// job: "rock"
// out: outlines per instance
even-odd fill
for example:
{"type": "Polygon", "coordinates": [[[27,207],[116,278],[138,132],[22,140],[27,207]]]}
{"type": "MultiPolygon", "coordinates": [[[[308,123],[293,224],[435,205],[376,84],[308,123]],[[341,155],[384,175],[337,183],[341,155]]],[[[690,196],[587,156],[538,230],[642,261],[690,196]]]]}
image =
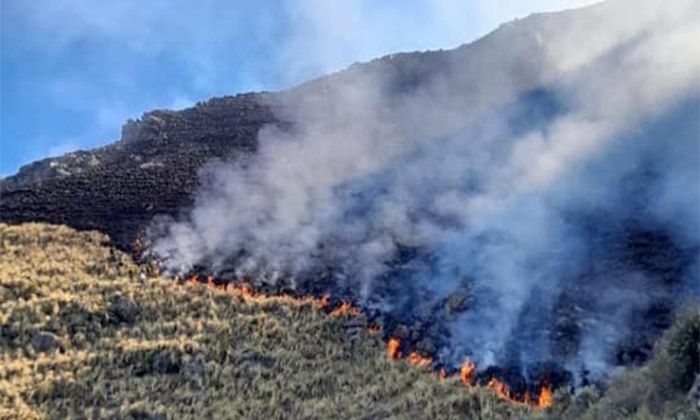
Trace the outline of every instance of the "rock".
{"type": "Polygon", "coordinates": [[[693,384],[686,397],[686,401],[691,404],[699,408],[700,408],[700,374],[696,374],[696,376],[693,384]]]}
{"type": "Polygon", "coordinates": [[[188,362],[182,370],[182,374],[189,380],[195,380],[199,378],[204,376],[205,372],[204,367],[200,364],[196,362],[188,362]]]}
{"type": "Polygon", "coordinates": [[[172,374],[180,372],[180,367],[178,363],[176,363],[168,353],[164,351],[162,351],[154,358],[152,367],[155,372],[163,374],[172,374]]]}
{"type": "Polygon", "coordinates": [[[58,346],[59,342],[57,337],[53,334],[48,332],[41,331],[34,334],[31,343],[33,348],[38,352],[49,352],[53,350],[58,346]]]}
{"type": "Polygon", "coordinates": [[[253,152],[257,145],[257,133],[262,126],[279,122],[268,103],[267,94],[257,93],[214,99],[199,107],[177,112],[163,111],[149,112],[139,119],[126,122],[122,141],[90,151],[80,151],[26,165],[15,175],[5,178],[0,182],[3,198],[0,202],[0,218],[4,222],[17,223],[40,220],[58,224],[66,224],[78,229],[99,230],[108,234],[119,249],[128,250],[133,242],[151,222],[155,215],[176,215],[192,205],[195,191],[199,184],[199,171],[205,163],[213,159],[232,159],[253,152]],[[242,110],[247,110],[244,116],[232,117],[242,110]]]}
{"type": "Polygon", "coordinates": [[[118,321],[130,324],[134,322],[140,313],[141,310],[137,303],[125,297],[120,296],[117,300],[112,306],[111,310],[113,314],[114,314],[118,321]]]}

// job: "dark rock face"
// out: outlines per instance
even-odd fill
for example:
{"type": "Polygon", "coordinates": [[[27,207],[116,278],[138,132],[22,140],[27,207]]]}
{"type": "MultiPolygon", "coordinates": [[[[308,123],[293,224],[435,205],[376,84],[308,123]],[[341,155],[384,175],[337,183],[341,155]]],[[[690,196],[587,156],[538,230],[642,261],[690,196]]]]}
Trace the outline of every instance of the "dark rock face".
{"type": "Polygon", "coordinates": [[[138,234],[156,214],[174,215],[191,205],[196,187],[198,170],[207,162],[214,159],[232,159],[255,150],[257,132],[261,126],[275,121],[269,108],[263,102],[264,95],[249,94],[215,99],[180,112],[156,111],[146,113],[140,120],[128,122],[124,127],[122,140],[106,147],[72,153],[59,158],[46,159],[23,167],[17,175],[4,179],[1,185],[0,221],[12,223],[35,221],[66,224],[79,229],[95,229],[109,234],[118,246],[128,249],[138,234]]]}

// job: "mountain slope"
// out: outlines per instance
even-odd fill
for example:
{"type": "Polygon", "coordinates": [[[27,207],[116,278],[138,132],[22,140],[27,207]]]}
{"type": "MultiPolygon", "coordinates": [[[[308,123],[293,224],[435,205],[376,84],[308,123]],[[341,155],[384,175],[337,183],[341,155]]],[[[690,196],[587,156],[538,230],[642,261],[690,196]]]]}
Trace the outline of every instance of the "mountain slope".
{"type": "Polygon", "coordinates": [[[330,418],[341,414],[345,418],[429,417],[446,418],[512,416],[529,410],[499,399],[492,390],[464,388],[456,377],[443,382],[422,368],[387,359],[382,342],[364,331],[350,335],[348,327],[357,329],[358,319],[326,316],[312,302],[270,298],[259,300],[217,292],[203,286],[177,285],[169,280],[152,277],[139,281],[139,269],[127,255],[104,246],[109,238],[95,232],[79,233],[66,227],[35,224],[0,227],[0,418],[116,418],[330,418]]]}
{"type": "Polygon", "coordinates": [[[700,59],[688,53],[700,32],[698,3],[681,0],[667,6],[654,1],[611,0],[585,9],[532,16],[503,26],[474,43],[453,50],[390,55],[285,91],[215,99],[180,112],[155,111],[124,127],[121,141],[108,147],[33,164],[3,183],[0,219],[8,222],[47,221],[106,231],[123,250],[148,226],[147,248],[171,275],[210,274],[222,281],[246,279],[257,290],[335,296],[367,309],[383,327],[384,338],[400,337],[405,350],[415,350],[456,371],[467,356],[476,362],[481,383],[495,376],[519,393],[546,380],[559,384],[606,383],[618,367],[642,364],[653,355],[653,344],[685,301],[697,299],[700,258],[699,192],[700,166],[699,81],[700,59]]]}
{"type": "MultiPolygon", "coordinates": [[[[268,124],[286,130],[293,129],[295,109],[315,104],[328,113],[343,112],[343,103],[338,98],[347,95],[347,89],[371,79],[381,82],[381,95],[386,97],[388,104],[409,95],[422,93],[445,98],[436,108],[443,114],[446,108],[459,112],[454,117],[461,121],[467,115],[492,108],[540,86],[558,71],[549,65],[540,44],[542,36],[557,39],[557,34],[572,21],[585,26],[605,10],[598,8],[536,15],[506,24],[476,42],[448,51],[394,54],[309,82],[290,90],[276,93],[254,93],[212,99],[181,111],[158,110],[145,113],[139,120],[125,123],[119,142],[98,149],[70,153],[61,157],[45,159],[22,167],[18,174],[0,181],[0,220],[11,223],[38,221],[67,224],[79,229],[97,229],[109,234],[119,247],[126,249],[156,215],[178,215],[191,207],[198,182],[197,173],[210,160],[236,160],[256,149],[258,132],[268,124]],[[504,51],[494,58],[493,51],[504,51]]],[[[441,126],[444,131],[456,123],[452,117],[447,125],[443,124],[444,115],[432,115],[426,108],[418,124],[424,128],[441,126]]],[[[429,136],[440,135],[434,132],[425,132],[429,136]]]]}
{"type": "Polygon", "coordinates": [[[117,143],[90,151],[75,152],[59,158],[51,158],[23,167],[17,176],[8,178],[2,182],[0,218],[7,222],[41,221],[64,223],[80,229],[97,229],[110,234],[118,245],[125,248],[132,243],[137,233],[157,214],[176,214],[178,210],[190,206],[197,183],[197,171],[206,162],[214,158],[226,159],[254,150],[256,132],[263,124],[274,121],[266,107],[259,105],[257,95],[241,95],[209,101],[204,105],[180,112],[156,111],[147,113],[138,121],[128,123],[124,126],[122,139],[117,143]]]}
{"type": "Polygon", "coordinates": [[[37,224],[14,226],[0,225],[0,418],[222,418],[328,418],[340,415],[345,418],[511,418],[518,415],[539,418],[691,418],[700,415],[698,401],[683,402],[697,368],[700,315],[696,307],[683,315],[657,347],[657,355],[649,365],[621,376],[603,397],[593,388],[583,388],[573,395],[564,389],[557,391],[553,408],[536,412],[498,398],[493,390],[477,387],[465,388],[456,376],[443,380],[423,368],[387,358],[379,338],[357,330],[358,318],[325,316],[313,302],[280,298],[258,299],[214,291],[204,286],[180,285],[163,278],[138,276],[146,268],[135,265],[127,255],[105,246],[109,238],[95,232],[80,233],[66,227],[37,224]]]}

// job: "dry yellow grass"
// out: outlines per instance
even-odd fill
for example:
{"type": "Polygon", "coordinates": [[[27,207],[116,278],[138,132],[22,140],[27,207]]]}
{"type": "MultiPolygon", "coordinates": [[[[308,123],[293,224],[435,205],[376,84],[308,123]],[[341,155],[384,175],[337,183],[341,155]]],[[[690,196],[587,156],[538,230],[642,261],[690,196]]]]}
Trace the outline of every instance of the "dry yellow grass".
{"type": "Polygon", "coordinates": [[[80,233],[66,227],[37,224],[14,226],[0,224],[0,419],[69,418],[252,418],[256,419],[295,418],[319,419],[334,418],[380,419],[387,418],[504,418],[607,419],[700,418],[699,409],[685,402],[684,395],[699,365],[700,310],[692,304],[659,342],[655,357],[645,366],[617,377],[606,395],[587,387],[572,395],[565,389],[556,391],[552,409],[537,412],[499,399],[491,389],[463,387],[457,378],[439,379],[422,368],[386,358],[384,343],[366,332],[352,340],[345,327],[358,319],[329,317],[318,311],[317,303],[284,299],[254,300],[215,291],[204,286],[178,286],[170,280],[156,277],[141,279],[141,270],[126,254],[108,248],[108,238],[96,232],[80,233]]]}
{"type": "Polygon", "coordinates": [[[35,224],[16,226],[0,225],[0,418],[321,418],[487,418],[512,417],[527,413],[527,409],[498,399],[490,389],[465,389],[455,378],[442,381],[420,368],[385,358],[383,343],[368,334],[351,341],[344,327],[345,318],[333,318],[320,313],[313,303],[272,300],[256,302],[214,291],[204,287],[177,286],[164,278],[139,279],[140,268],[126,255],[107,247],[107,237],[94,232],[80,233],[66,227],[35,224]]]}

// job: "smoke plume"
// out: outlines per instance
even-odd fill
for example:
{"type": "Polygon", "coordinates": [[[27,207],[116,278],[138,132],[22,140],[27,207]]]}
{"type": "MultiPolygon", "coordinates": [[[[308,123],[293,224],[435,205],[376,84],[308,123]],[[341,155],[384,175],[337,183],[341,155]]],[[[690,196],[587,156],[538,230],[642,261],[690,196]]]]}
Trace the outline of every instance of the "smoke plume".
{"type": "Polygon", "coordinates": [[[700,243],[700,58],[694,47],[700,37],[700,7],[696,1],[661,2],[615,0],[578,10],[533,16],[504,25],[478,41],[452,51],[388,56],[306,84],[292,90],[265,96],[282,123],[259,131],[257,152],[245,159],[211,164],[202,175],[202,186],[192,212],[177,221],[160,221],[152,250],[175,275],[199,265],[266,283],[341,293],[364,305],[416,325],[420,337],[430,337],[441,360],[455,366],[467,355],[480,365],[513,364],[524,367],[553,360],[573,371],[596,376],[605,372],[653,308],[674,308],[687,296],[698,296],[698,251],[700,243]]]}

